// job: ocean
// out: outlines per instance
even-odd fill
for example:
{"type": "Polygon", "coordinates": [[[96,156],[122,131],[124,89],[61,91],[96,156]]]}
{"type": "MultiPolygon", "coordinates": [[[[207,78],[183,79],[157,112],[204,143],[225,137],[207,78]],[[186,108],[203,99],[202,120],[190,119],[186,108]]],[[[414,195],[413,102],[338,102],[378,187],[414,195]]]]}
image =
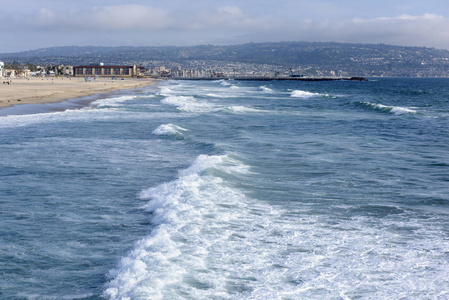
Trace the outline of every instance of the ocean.
{"type": "Polygon", "coordinates": [[[3,108],[0,123],[0,299],[449,299],[449,79],[378,78],[363,82],[342,81],[320,82],[275,81],[259,82],[225,80],[209,81],[165,81],[153,86],[115,93],[95,99],[88,106],[67,102],[54,106],[21,106],[19,115],[3,108]]]}

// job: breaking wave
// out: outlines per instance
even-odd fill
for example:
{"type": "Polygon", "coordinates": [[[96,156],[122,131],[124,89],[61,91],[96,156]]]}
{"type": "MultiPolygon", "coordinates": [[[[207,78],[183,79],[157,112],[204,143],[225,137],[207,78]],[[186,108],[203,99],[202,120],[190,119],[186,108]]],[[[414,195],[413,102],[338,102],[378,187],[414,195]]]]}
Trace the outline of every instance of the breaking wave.
{"type": "Polygon", "coordinates": [[[273,90],[265,86],[260,86],[259,88],[261,91],[269,93],[269,92],[273,92],[273,90]]]}
{"type": "Polygon", "coordinates": [[[139,199],[150,200],[143,208],[152,214],[151,221],[154,227],[150,235],[136,243],[133,250],[121,260],[117,268],[110,273],[112,279],[107,285],[103,295],[111,299],[165,298],[176,298],[180,296],[179,291],[194,298],[203,298],[210,294],[206,287],[218,286],[217,295],[223,287],[221,287],[225,274],[221,269],[221,259],[228,260],[223,244],[228,238],[234,226],[241,226],[239,219],[243,218],[248,207],[245,203],[245,196],[239,191],[226,185],[220,176],[230,176],[249,173],[248,167],[227,155],[217,156],[200,155],[190,167],[179,172],[179,177],[175,180],[142,191],[139,195],[139,199]],[[210,269],[206,266],[209,262],[216,264],[217,270],[210,269]]]}
{"type": "Polygon", "coordinates": [[[137,98],[137,96],[133,95],[126,95],[128,96],[123,96],[112,98],[100,99],[95,101],[91,103],[91,105],[98,108],[113,107],[121,106],[122,103],[127,101],[132,100],[137,98]]]}
{"type": "Polygon", "coordinates": [[[224,108],[223,111],[231,113],[260,113],[265,111],[258,109],[250,107],[242,106],[229,106],[231,107],[224,108]]]}
{"type": "Polygon", "coordinates": [[[324,94],[314,93],[306,91],[300,90],[293,90],[291,93],[291,97],[307,99],[309,98],[320,97],[326,97],[330,96],[328,94],[324,94]]]}
{"type": "MultiPolygon", "coordinates": [[[[393,294],[406,296],[412,293],[421,298],[431,298],[438,293],[439,285],[447,285],[448,267],[445,241],[436,239],[434,233],[427,230],[425,225],[417,223],[407,211],[399,210],[391,217],[360,216],[352,218],[312,215],[307,207],[295,206],[283,208],[252,199],[230,184],[229,178],[253,175],[245,164],[228,155],[200,155],[190,167],[179,172],[178,179],[141,191],[139,199],[150,201],[141,207],[150,213],[153,228],[150,234],[136,243],[130,252],[109,275],[111,279],[102,295],[110,299],[278,299],[282,298],[303,299],[317,298],[317,294],[327,299],[340,298],[346,299],[364,298],[374,295],[379,298],[387,298],[393,294]],[[432,247],[431,253],[424,250],[432,247]],[[339,238],[334,238],[337,231],[339,238]]],[[[378,207],[368,207],[361,210],[374,209],[378,211],[378,207]]]]}
{"type": "Polygon", "coordinates": [[[183,130],[184,131],[188,131],[188,130],[182,127],[170,123],[168,124],[163,124],[157,127],[152,133],[156,135],[162,135],[160,136],[169,135],[182,135],[183,130]]]}
{"type": "Polygon", "coordinates": [[[223,80],[219,80],[220,84],[223,86],[231,86],[231,83],[227,82],[229,81],[223,80]]]}
{"type": "Polygon", "coordinates": [[[160,101],[162,103],[168,105],[175,106],[178,110],[188,112],[194,112],[201,113],[212,112],[220,110],[220,108],[212,104],[195,99],[195,97],[191,96],[168,96],[160,101]]]}
{"type": "Polygon", "coordinates": [[[361,105],[374,110],[386,113],[390,113],[395,115],[397,116],[407,114],[416,114],[417,112],[418,111],[409,108],[396,106],[388,106],[380,104],[373,103],[367,102],[359,102],[360,104],[361,105]]]}

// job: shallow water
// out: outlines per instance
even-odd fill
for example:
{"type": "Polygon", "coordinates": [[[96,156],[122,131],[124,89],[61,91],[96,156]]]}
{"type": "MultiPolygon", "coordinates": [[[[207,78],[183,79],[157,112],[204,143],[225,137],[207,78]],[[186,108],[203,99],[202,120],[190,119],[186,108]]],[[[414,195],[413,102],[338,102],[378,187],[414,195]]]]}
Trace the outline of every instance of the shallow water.
{"type": "Polygon", "coordinates": [[[366,82],[309,82],[169,81],[158,86],[97,100],[88,107],[57,112],[0,117],[0,176],[2,183],[0,190],[0,298],[11,299],[249,299],[366,299],[371,298],[446,299],[449,288],[449,201],[449,79],[379,79],[366,82]]]}

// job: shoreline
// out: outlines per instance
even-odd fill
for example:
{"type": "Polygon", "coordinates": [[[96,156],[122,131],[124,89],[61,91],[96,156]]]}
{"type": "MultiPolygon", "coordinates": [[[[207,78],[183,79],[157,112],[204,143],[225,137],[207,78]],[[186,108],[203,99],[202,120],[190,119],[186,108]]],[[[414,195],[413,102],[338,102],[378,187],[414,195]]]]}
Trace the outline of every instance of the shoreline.
{"type": "Polygon", "coordinates": [[[0,82],[0,111],[5,108],[20,106],[24,104],[42,104],[57,103],[72,99],[83,98],[100,94],[110,93],[116,91],[137,88],[156,84],[158,80],[137,79],[114,80],[102,78],[94,79],[89,82],[85,82],[84,78],[73,77],[65,78],[20,78],[8,80],[5,79],[0,82]]]}

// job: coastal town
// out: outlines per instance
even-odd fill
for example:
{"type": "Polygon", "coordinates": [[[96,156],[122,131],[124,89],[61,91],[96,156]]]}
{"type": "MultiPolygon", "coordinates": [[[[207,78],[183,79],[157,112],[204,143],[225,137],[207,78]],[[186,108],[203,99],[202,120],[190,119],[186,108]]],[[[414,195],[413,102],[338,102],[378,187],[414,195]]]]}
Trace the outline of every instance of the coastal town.
{"type": "Polygon", "coordinates": [[[237,72],[235,67],[226,72],[220,69],[217,71],[210,69],[182,69],[181,67],[167,68],[163,66],[148,68],[142,66],[132,65],[106,65],[102,63],[77,66],[67,65],[46,65],[16,64],[18,63],[6,64],[0,61],[0,77],[9,79],[16,78],[43,77],[98,77],[142,78],[217,78],[243,76],[249,76],[257,74],[265,76],[273,75],[276,76],[280,75],[278,71],[270,72],[266,71],[262,73],[257,73],[253,70],[247,72],[240,70],[237,72]]]}
{"type": "Polygon", "coordinates": [[[83,77],[87,80],[98,78],[109,77],[113,79],[120,78],[125,78],[182,79],[224,79],[257,80],[293,80],[348,79],[346,72],[332,73],[328,74],[320,73],[316,76],[309,76],[297,73],[293,69],[278,71],[278,69],[258,68],[237,68],[237,66],[227,66],[227,68],[217,68],[218,72],[211,68],[197,69],[182,69],[181,67],[167,68],[163,66],[145,69],[145,67],[135,65],[106,65],[102,63],[78,66],[64,65],[36,66],[28,64],[27,65],[7,64],[0,62],[0,77],[5,79],[39,77],[83,77]]]}
{"type": "Polygon", "coordinates": [[[157,47],[54,47],[16,53],[0,53],[0,61],[4,62],[2,76],[8,78],[44,76],[91,76],[95,77],[112,76],[139,78],[221,78],[268,77],[272,78],[287,77],[348,77],[352,76],[371,77],[449,77],[449,51],[435,48],[394,46],[381,44],[308,43],[299,42],[294,43],[253,43],[229,46],[157,47]]]}

